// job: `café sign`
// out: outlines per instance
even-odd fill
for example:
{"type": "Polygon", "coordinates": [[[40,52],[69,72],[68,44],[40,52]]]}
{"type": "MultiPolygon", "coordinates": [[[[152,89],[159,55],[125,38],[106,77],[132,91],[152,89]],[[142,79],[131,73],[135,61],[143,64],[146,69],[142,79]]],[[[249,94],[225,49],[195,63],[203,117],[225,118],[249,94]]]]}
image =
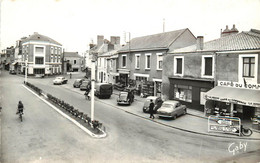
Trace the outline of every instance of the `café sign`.
{"type": "Polygon", "coordinates": [[[228,81],[218,81],[218,86],[234,87],[235,88],[244,88],[249,89],[260,90],[260,84],[256,84],[248,83],[247,82],[243,83],[228,81]]]}

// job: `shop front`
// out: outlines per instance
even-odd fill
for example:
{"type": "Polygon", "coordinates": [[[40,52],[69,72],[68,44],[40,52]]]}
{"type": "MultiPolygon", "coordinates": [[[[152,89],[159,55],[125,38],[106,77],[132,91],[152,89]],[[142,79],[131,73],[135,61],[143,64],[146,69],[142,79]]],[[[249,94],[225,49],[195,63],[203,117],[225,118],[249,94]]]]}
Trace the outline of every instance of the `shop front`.
{"type": "Polygon", "coordinates": [[[234,117],[238,117],[243,120],[252,120],[250,119],[256,116],[260,116],[260,90],[251,89],[239,88],[220,86],[216,86],[205,94],[206,103],[205,108],[205,113],[206,115],[227,116],[234,117]]]}
{"type": "Polygon", "coordinates": [[[186,105],[189,108],[201,111],[204,111],[204,106],[206,101],[204,98],[204,94],[208,91],[214,87],[214,83],[212,80],[208,79],[203,79],[183,78],[179,78],[175,77],[177,78],[169,78],[170,82],[169,99],[176,100],[180,101],[181,103],[186,105]]]}

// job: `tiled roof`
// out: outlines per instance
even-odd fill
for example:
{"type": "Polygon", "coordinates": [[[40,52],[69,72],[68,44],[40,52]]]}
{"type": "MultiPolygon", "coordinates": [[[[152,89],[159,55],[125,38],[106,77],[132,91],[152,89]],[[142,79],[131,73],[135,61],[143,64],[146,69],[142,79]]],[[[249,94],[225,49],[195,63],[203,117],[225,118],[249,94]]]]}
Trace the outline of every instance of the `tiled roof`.
{"type": "MultiPolygon", "coordinates": [[[[217,39],[210,41],[204,43],[203,50],[197,50],[200,51],[227,51],[246,50],[253,50],[260,49],[260,32],[259,30],[251,29],[251,30],[247,32],[243,32],[228,36],[217,39]]],[[[177,49],[171,52],[172,53],[177,53],[192,52],[196,52],[196,45],[192,45],[184,48],[177,49]]]]}
{"type": "Polygon", "coordinates": [[[99,54],[98,57],[109,57],[114,55],[118,53],[117,51],[119,50],[113,50],[102,54],[99,54]]]}
{"type": "Polygon", "coordinates": [[[77,57],[81,58],[81,56],[77,53],[79,52],[64,52],[64,57],[77,57]]]}
{"type": "Polygon", "coordinates": [[[42,35],[38,34],[40,33],[35,32],[34,34],[29,36],[29,37],[22,41],[24,42],[33,41],[31,40],[38,41],[44,41],[48,42],[62,46],[63,45],[58,42],[46,36],[42,35]]]}
{"type": "MultiPolygon", "coordinates": [[[[185,29],[177,30],[175,31],[167,32],[151,35],[140,37],[132,38],[134,39],[130,40],[130,50],[134,51],[141,50],[139,51],[146,50],[152,50],[164,48],[164,49],[169,47],[181,34],[187,30],[190,30],[187,28],[185,29]]],[[[118,51],[120,52],[124,52],[129,51],[129,43],[127,44],[118,51]]]]}

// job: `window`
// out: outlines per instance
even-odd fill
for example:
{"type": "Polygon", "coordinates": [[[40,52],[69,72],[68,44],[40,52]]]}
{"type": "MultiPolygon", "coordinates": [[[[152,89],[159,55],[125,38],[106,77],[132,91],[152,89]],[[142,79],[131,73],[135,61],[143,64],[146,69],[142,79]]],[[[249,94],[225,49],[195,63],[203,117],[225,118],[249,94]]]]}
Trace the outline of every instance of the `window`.
{"type": "Polygon", "coordinates": [[[35,47],[35,53],[44,53],[44,47],[35,47]]]}
{"type": "Polygon", "coordinates": [[[182,56],[177,56],[179,57],[175,57],[174,60],[174,75],[179,75],[183,76],[184,62],[184,57],[182,56]]]}
{"type": "Polygon", "coordinates": [[[55,54],[57,54],[57,48],[55,46],[55,54]]]}
{"type": "Polygon", "coordinates": [[[157,70],[162,70],[162,65],[163,57],[162,53],[157,53],[157,70]]]}
{"type": "Polygon", "coordinates": [[[53,47],[51,47],[51,54],[53,54],[54,50],[53,52],[53,47]]]}
{"type": "Polygon", "coordinates": [[[183,85],[175,84],[174,85],[174,95],[175,99],[176,99],[188,102],[192,102],[192,86],[183,85]]]}
{"type": "Polygon", "coordinates": [[[135,63],[135,67],[136,69],[140,69],[140,54],[136,54],[135,57],[136,58],[135,63]]]}
{"type": "Polygon", "coordinates": [[[43,64],[44,62],[44,58],[42,57],[35,57],[35,64],[43,64]]]}
{"type": "Polygon", "coordinates": [[[243,60],[243,77],[250,77],[254,78],[255,61],[255,58],[253,57],[244,57],[243,60]]]}
{"type": "Polygon", "coordinates": [[[122,67],[126,67],[126,55],[122,55],[122,67]]]}
{"type": "Polygon", "coordinates": [[[150,69],[150,64],[151,58],[151,54],[145,54],[146,56],[146,62],[145,66],[146,64],[145,69],[150,69]]]}
{"type": "Polygon", "coordinates": [[[51,54],[51,61],[49,62],[53,62],[53,56],[51,54]]]}
{"type": "Polygon", "coordinates": [[[78,63],[76,62],[78,61],[74,60],[74,64],[78,63]]]}
{"type": "Polygon", "coordinates": [[[214,74],[213,69],[214,69],[213,64],[213,57],[210,55],[208,55],[204,56],[206,55],[202,56],[202,69],[201,67],[202,72],[201,73],[202,77],[211,77],[209,78],[213,77],[213,72],[214,74]]]}

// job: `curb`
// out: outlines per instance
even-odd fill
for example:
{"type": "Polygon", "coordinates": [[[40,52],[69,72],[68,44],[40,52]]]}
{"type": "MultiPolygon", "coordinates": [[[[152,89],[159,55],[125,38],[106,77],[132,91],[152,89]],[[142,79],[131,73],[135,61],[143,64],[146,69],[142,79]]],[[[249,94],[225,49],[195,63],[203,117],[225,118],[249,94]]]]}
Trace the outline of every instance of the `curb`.
{"type": "MultiPolygon", "coordinates": [[[[52,108],[64,117],[69,120],[77,126],[82,130],[91,136],[91,137],[96,138],[103,138],[107,136],[107,134],[102,130],[100,130],[104,133],[100,135],[98,135],[93,133],[89,130],[83,126],[75,120],[70,117],[64,113],[59,109],[46,100],[41,97],[31,90],[24,85],[22,86],[25,88],[36,96],[52,108]]],[[[43,94],[43,96],[47,96],[45,95],[43,94]]]]}
{"type": "MultiPolygon", "coordinates": [[[[105,102],[101,100],[96,100],[102,103],[104,103],[111,106],[115,108],[123,111],[127,113],[131,114],[140,118],[145,119],[164,126],[172,128],[186,132],[193,133],[193,134],[209,136],[213,137],[217,137],[233,139],[239,139],[256,140],[260,140],[260,138],[256,138],[242,137],[229,136],[225,135],[226,136],[222,135],[219,135],[207,133],[199,132],[185,129],[181,128],[166,124],[162,122],[160,122],[156,120],[152,120],[146,117],[144,117],[142,116],[131,112],[120,108],[105,102]]],[[[191,114],[190,114],[192,116],[196,116],[191,114]]],[[[203,118],[202,116],[201,118],[203,118]]]]}

